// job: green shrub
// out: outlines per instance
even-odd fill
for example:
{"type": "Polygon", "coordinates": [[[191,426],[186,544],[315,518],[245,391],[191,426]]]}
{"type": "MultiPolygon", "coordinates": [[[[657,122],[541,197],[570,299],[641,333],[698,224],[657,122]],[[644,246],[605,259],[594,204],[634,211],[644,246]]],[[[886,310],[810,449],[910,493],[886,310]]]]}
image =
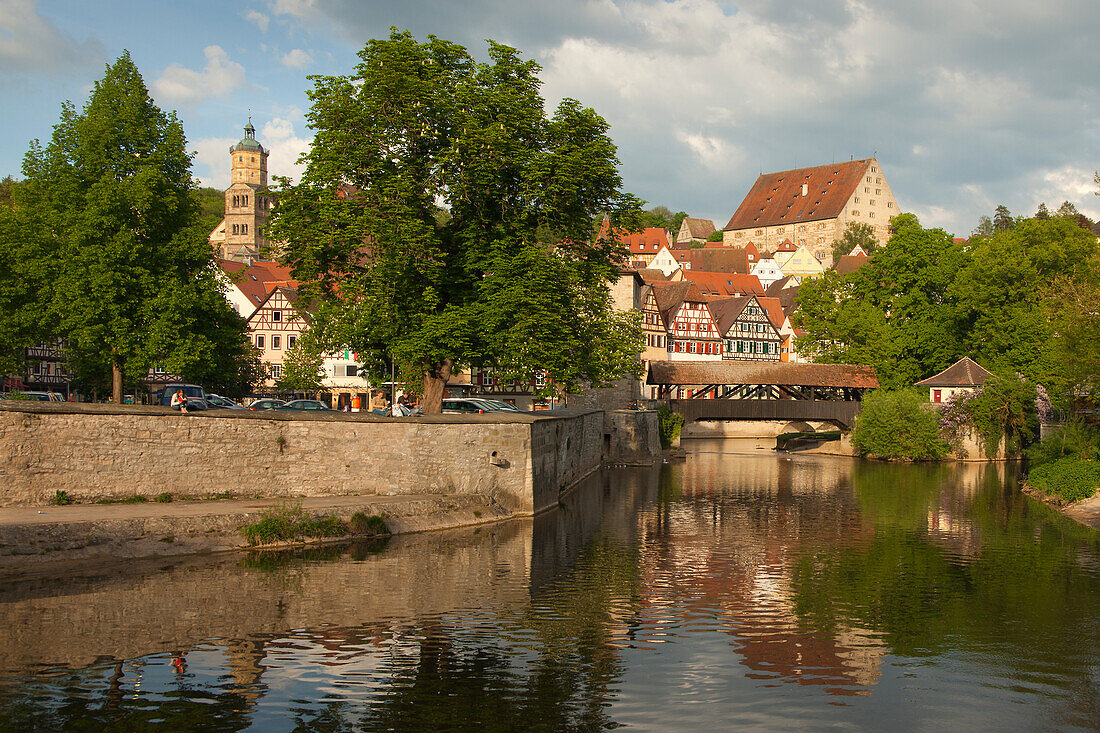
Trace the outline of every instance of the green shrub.
{"type": "Polygon", "coordinates": [[[332,515],[314,516],[306,513],[299,502],[291,504],[284,504],[262,512],[260,520],[253,524],[241,527],[241,532],[251,546],[257,545],[311,538],[337,537],[346,535],[349,531],[348,523],[332,515]]]}
{"type": "Polygon", "coordinates": [[[1079,421],[1073,421],[1051,432],[1039,443],[1032,446],[1027,453],[1028,458],[1033,466],[1054,462],[1064,457],[1075,457],[1085,460],[1100,460],[1100,430],[1079,421]]]}
{"type": "Polygon", "coordinates": [[[895,391],[879,389],[867,394],[862,403],[862,410],[856,422],[851,441],[862,455],[890,459],[921,460],[940,460],[950,451],[947,442],[940,436],[938,416],[929,408],[922,391],[910,389],[895,391]]]}
{"type": "Polygon", "coordinates": [[[1057,496],[1067,503],[1073,503],[1092,497],[1100,486],[1100,462],[1072,457],[1064,457],[1052,462],[1041,464],[1032,468],[1027,477],[1028,485],[1050,496],[1057,496]]]}
{"type": "Polygon", "coordinates": [[[168,492],[164,492],[154,497],[154,501],[161,503],[169,503],[173,501],[172,495],[168,492]]]}
{"type": "Polygon", "coordinates": [[[350,518],[349,523],[350,530],[352,534],[361,535],[386,535],[391,534],[382,516],[376,515],[366,515],[363,511],[355,512],[350,518]]]}
{"type": "Polygon", "coordinates": [[[670,410],[667,406],[662,406],[658,409],[659,435],[662,449],[669,449],[680,434],[684,423],[684,418],[670,410]]]}
{"type": "Polygon", "coordinates": [[[51,502],[54,505],[68,505],[74,503],[72,498],[68,495],[66,491],[61,490],[57,490],[51,502]]]}

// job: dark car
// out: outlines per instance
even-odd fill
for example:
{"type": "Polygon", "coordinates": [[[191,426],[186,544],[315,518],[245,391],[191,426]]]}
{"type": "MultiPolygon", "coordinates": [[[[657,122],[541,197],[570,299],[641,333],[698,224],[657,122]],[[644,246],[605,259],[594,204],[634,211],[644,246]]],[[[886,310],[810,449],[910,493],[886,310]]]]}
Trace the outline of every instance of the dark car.
{"type": "Polygon", "coordinates": [[[206,396],[205,400],[211,408],[216,409],[220,408],[224,409],[245,410],[246,408],[236,403],[229,399],[216,394],[208,393],[206,396]]]}
{"type": "Polygon", "coordinates": [[[499,411],[499,409],[494,409],[488,404],[475,399],[463,398],[449,398],[442,401],[441,412],[445,414],[482,414],[499,411]]]}
{"type": "MultiPolygon", "coordinates": [[[[202,387],[190,384],[168,384],[161,390],[159,390],[154,394],[157,404],[167,407],[171,406],[172,398],[178,391],[182,390],[185,398],[189,401],[197,399],[204,400],[206,396],[202,387]]],[[[205,409],[205,404],[204,406],[197,409],[205,409]]]]}
{"type": "Polygon", "coordinates": [[[264,398],[253,401],[247,408],[251,411],[257,411],[273,409],[283,406],[285,403],[281,400],[270,398],[264,398]]]}
{"type": "Polygon", "coordinates": [[[318,400],[301,399],[303,400],[294,400],[273,408],[279,410],[310,411],[333,411],[326,404],[318,400]]]}

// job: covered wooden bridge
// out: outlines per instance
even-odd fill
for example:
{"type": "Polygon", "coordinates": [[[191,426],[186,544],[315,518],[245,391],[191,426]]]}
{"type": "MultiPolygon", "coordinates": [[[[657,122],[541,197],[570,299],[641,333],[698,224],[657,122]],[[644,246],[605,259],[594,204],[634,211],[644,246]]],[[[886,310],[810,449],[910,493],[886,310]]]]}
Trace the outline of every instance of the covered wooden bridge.
{"type": "Polygon", "coordinates": [[[829,421],[848,427],[860,410],[860,401],[864,392],[879,386],[874,367],[861,365],[715,361],[711,362],[651,362],[646,383],[657,388],[657,399],[668,403],[671,409],[684,417],[687,422],[704,419],[715,420],[750,420],[829,421]]]}

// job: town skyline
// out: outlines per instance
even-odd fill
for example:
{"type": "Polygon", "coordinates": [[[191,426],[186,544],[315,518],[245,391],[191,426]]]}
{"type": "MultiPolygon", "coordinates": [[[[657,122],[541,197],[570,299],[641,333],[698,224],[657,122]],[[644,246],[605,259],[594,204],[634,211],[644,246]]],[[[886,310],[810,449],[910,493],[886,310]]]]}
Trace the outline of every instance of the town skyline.
{"type": "Polygon", "coordinates": [[[606,117],[619,151],[625,187],[650,202],[725,225],[759,174],[875,156],[889,172],[902,211],[914,211],[926,226],[940,226],[962,237],[1002,202],[1016,215],[1031,215],[1041,201],[1053,210],[1066,199],[1092,218],[1100,217],[1093,176],[1100,140],[1091,121],[1100,102],[1088,40],[1100,24],[1100,11],[1083,2],[1069,2],[1048,14],[1023,3],[982,3],[964,8],[916,8],[890,3],[785,4],[782,12],[761,2],[573,2],[551,13],[530,5],[483,2],[474,8],[430,10],[425,3],[357,5],[330,0],[253,1],[227,12],[206,1],[185,9],[126,3],[69,5],[45,0],[0,0],[0,81],[0,102],[20,112],[6,116],[0,151],[0,175],[20,175],[21,160],[32,138],[47,139],[64,99],[80,104],[106,64],[128,48],[159,106],[178,111],[195,157],[194,174],[201,184],[223,189],[229,184],[223,156],[251,114],[259,139],[270,149],[272,174],[292,174],[310,136],[305,120],[309,74],[350,74],[365,40],[387,36],[390,24],[461,43],[484,59],[486,37],[511,45],[543,65],[543,93],[549,107],[565,96],[577,98],[606,117]]]}

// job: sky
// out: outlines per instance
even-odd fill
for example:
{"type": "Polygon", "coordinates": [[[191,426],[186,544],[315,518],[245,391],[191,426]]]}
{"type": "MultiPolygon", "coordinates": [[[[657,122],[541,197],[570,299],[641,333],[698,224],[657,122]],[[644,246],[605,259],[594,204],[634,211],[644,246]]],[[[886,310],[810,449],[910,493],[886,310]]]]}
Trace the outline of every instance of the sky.
{"type": "Polygon", "coordinates": [[[265,0],[166,2],[162,0],[0,0],[0,176],[19,173],[31,139],[48,140],[65,99],[81,108],[106,66],[128,49],[158,105],[178,112],[194,154],[194,175],[203,185],[228,186],[229,150],[251,114],[260,141],[271,150],[269,172],[293,176],[312,136],[307,124],[309,76],[351,74],[366,40],[387,36],[391,26],[460,43],[484,60],[487,38],[513,46],[542,65],[543,94],[550,111],[566,96],[577,99],[606,117],[622,163],[623,188],[650,202],[725,225],[760,173],[876,156],[902,210],[916,213],[922,222],[964,237],[1002,202],[1016,215],[1032,215],[1041,201],[1053,210],[1066,199],[1094,219],[1100,218],[1095,172],[1100,166],[1100,7],[1098,0],[576,0],[265,0]]]}

